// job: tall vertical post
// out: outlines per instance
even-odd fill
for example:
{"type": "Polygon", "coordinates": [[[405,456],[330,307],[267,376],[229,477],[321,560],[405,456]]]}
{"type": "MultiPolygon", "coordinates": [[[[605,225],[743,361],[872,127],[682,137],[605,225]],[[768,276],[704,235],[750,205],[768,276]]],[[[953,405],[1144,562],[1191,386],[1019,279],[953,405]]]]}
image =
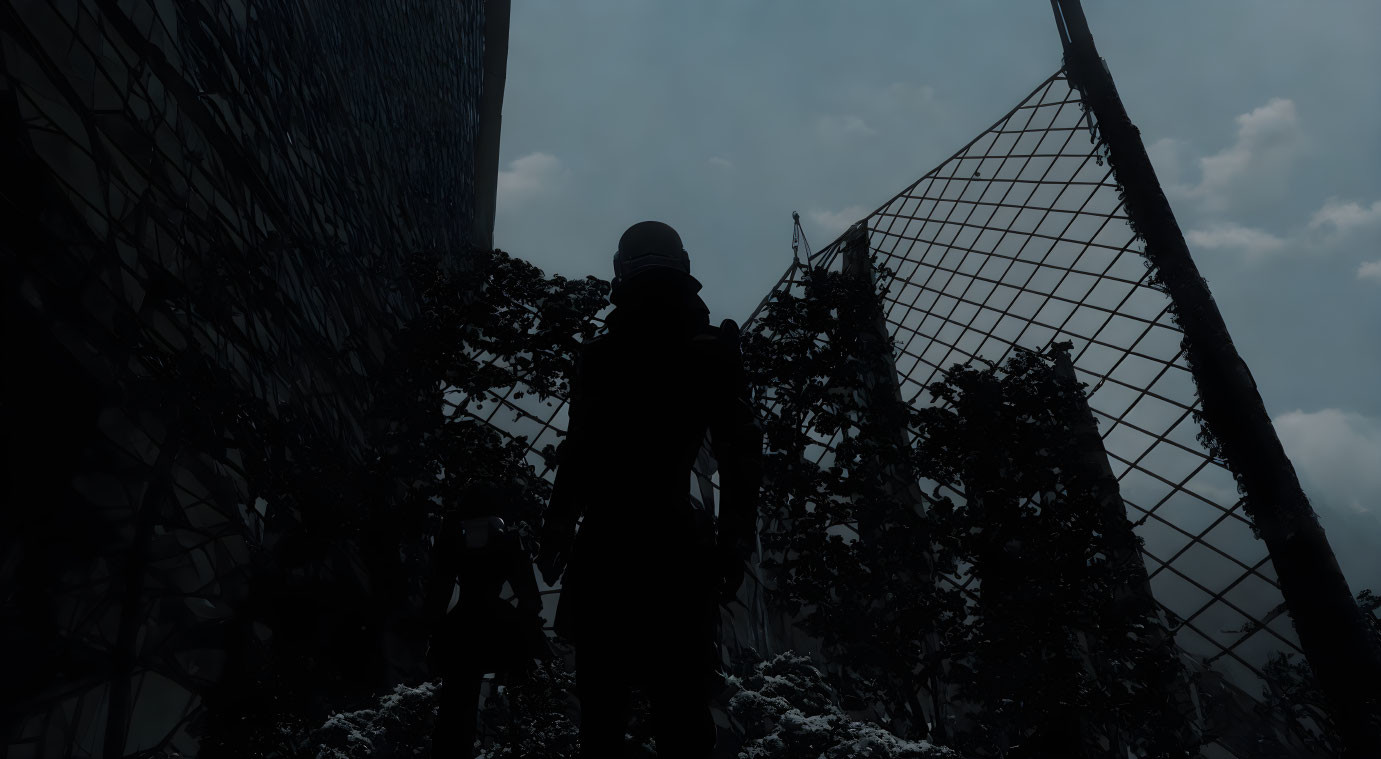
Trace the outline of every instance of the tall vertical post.
{"type": "MultiPolygon", "coordinates": [[[[865,368],[863,393],[866,405],[875,412],[879,404],[900,404],[903,400],[882,301],[874,278],[870,244],[866,222],[858,222],[846,232],[842,250],[842,272],[861,282],[870,299],[854,324],[859,339],[858,358],[865,368]]],[[[901,472],[891,472],[887,483],[888,497],[894,506],[893,518],[919,517],[924,508],[924,495],[916,479],[901,472]]],[[[900,576],[893,579],[902,584],[928,588],[935,582],[934,561],[928,538],[920,541],[920,576],[900,576]]],[[[881,418],[890,426],[885,433],[899,450],[911,447],[910,434],[902,418],[883,409],[881,418]]],[[[934,737],[940,737],[945,727],[941,694],[942,684],[933,677],[925,686],[929,691],[934,737]]],[[[859,518],[860,541],[877,540],[882,531],[887,529],[886,515],[879,513],[863,513],[859,518]]],[[[929,633],[924,644],[933,652],[939,648],[937,635],[929,633]]],[[[912,691],[913,709],[920,710],[925,707],[916,700],[920,694],[912,691]]]]}
{"type": "Polygon", "coordinates": [[[1331,548],[1277,436],[1253,378],[1235,348],[1207,286],[1194,263],[1136,129],[1130,121],[1108,70],[1099,56],[1078,0],[1051,0],[1064,47],[1067,76],[1095,118],[1134,229],[1146,242],[1146,254],[1170,299],[1184,336],[1183,344],[1199,392],[1204,430],[1216,443],[1244,494],[1246,512],[1267,546],[1294,626],[1350,757],[1381,757],[1381,726],[1376,712],[1381,708],[1381,648],[1351,594],[1331,548]]]}
{"type": "Polygon", "coordinates": [[[1176,737],[1183,746],[1197,745],[1202,735],[1193,717],[1196,711],[1187,675],[1183,668],[1179,651],[1156,604],[1140,548],[1140,543],[1128,519],[1125,505],[1093,412],[1079,385],[1070,353],[1070,342],[1053,345],[1051,352],[1055,374],[1076,393],[1079,403],[1078,416],[1069,420],[1071,436],[1076,446],[1077,458],[1070,466],[1093,483],[1104,531],[1110,548],[1110,562],[1125,573],[1126,582],[1116,591],[1120,598],[1134,598],[1132,608],[1147,615],[1143,620],[1148,635],[1153,636],[1153,647],[1175,663],[1175,669],[1168,697],[1185,721],[1176,737]]]}
{"type": "MultiPolygon", "coordinates": [[[[873,299],[857,327],[859,331],[860,358],[868,370],[865,391],[869,406],[884,400],[898,403],[902,401],[901,389],[890,345],[891,338],[873,277],[868,231],[865,223],[860,222],[847,231],[843,246],[843,272],[864,282],[873,299]]],[[[894,477],[892,485],[897,501],[918,514],[923,510],[924,496],[917,482],[899,475],[894,477]]],[[[895,419],[889,432],[895,445],[903,449],[910,445],[909,433],[901,419],[895,419]]],[[[870,530],[882,529],[880,524],[860,523],[860,535],[866,539],[870,530]]]]}

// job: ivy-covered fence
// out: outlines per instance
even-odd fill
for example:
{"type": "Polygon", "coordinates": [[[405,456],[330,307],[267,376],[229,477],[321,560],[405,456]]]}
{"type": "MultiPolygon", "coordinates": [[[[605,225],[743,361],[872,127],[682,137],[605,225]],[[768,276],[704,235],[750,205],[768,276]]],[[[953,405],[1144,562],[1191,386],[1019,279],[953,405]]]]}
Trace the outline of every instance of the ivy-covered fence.
{"type": "Polygon", "coordinates": [[[768,302],[745,340],[745,352],[765,419],[767,447],[762,540],[772,608],[809,637],[797,643],[816,646],[836,679],[844,704],[904,736],[931,737],[983,757],[1021,748],[1044,755],[1072,755],[1094,747],[1132,749],[1142,756],[1184,756],[1194,746],[1184,727],[1183,676],[1148,593],[1128,590],[1146,582],[1139,563],[1126,563],[1126,516],[1106,509],[1108,479],[1086,464],[1088,439],[1076,429],[1088,412],[1082,387],[1055,370],[1054,357],[1022,352],[1000,365],[955,366],[927,388],[932,405],[912,404],[876,388],[887,383],[875,358],[892,356],[891,342],[869,337],[877,304],[873,277],[819,267],[799,272],[800,291],[778,290],[768,302]],[[931,482],[935,491],[913,500],[899,483],[931,482]]]}

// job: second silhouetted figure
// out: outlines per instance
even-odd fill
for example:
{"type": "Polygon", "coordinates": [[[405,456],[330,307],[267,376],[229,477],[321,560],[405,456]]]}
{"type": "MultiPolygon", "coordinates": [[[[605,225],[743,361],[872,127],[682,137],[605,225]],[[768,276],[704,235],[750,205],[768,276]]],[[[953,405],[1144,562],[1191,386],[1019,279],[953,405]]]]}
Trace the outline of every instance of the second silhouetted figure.
{"type": "Polygon", "coordinates": [[[712,328],[679,235],[667,224],[649,221],[633,225],[619,240],[607,333],[585,344],[571,392],[569,426],[545,523],[539,565],[550,584],[565,570],[555,629],[575,644],[583,758],[610,759],[622,755],[632,687],[642,688],[651,701],[659,757],[708,757],[716,741],[708,694],[717,601],[735,594],[754,546],[762,440],[751,408],[733,321],[712,328]],[[690,501],[691,468],[708,432],[721,481],[719,513],[714,525],[690,501]]]}

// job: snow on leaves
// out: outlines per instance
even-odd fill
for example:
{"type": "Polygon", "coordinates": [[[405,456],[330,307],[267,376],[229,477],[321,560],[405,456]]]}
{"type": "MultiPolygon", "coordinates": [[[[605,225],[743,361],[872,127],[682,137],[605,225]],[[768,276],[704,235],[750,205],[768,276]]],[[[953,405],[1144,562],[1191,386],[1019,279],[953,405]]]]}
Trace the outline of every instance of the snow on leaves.
{"type": "Polygon", "coordinates": [[[742,730],[739,759],[793,759],[797,757],[817,757],[824,759],[958,759],[960,755],[949,749],[924,741],[904,740],[877,725],[852,719],[835,704],[835,695],[821,672],[805,656],[788,652],[755,666],[748,675],[730,681],[738,689],[728,700],[728,713],[742,730]]]}

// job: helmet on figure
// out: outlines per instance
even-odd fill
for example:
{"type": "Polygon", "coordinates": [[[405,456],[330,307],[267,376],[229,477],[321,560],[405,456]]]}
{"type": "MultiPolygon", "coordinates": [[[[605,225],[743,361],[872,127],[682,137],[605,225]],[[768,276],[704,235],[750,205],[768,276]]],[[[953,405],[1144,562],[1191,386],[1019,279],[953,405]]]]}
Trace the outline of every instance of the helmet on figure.
{"type": "Polygon", "coordinates": [[[621,237],[613,260],[614,276],[613,286],[615,290],[630,280],[654,271],[676,271],[688,276],[690,272],[689,258],[678,233],[670,225],[655,221],[644,221],[630,227],[621,237]]]}

